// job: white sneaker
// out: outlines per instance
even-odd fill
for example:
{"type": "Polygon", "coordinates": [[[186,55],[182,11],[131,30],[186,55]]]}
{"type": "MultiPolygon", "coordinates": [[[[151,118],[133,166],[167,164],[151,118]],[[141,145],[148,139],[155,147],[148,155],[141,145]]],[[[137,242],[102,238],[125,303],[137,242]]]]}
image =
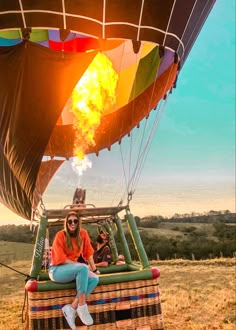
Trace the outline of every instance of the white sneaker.
{"type": "Polygon", "coordinates": [[[76,310],[72,308],[70,304],[66,304],[68,305],[65,305],[62,309],[63,314],[68,324],[72,330],[76,330],[75,320],[76,316],[76,310]]]}
{"type": "Polygon", "coordinates": [[[83,304],[85,305],[78,305],[77,309],[77,313],[83,324],[88,325],[88,326],[93,324],[93,320],[88,310],[88,308],[87,304],[83,304]]]}

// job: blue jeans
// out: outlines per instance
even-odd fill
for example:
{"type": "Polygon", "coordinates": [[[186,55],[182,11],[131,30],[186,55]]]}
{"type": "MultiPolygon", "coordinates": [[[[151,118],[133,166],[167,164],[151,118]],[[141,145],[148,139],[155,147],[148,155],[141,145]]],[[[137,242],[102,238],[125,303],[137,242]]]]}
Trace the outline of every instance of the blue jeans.
{"type": "Polygon", "coordinates": [[[99,281],[99,280],[98,276],[94,273],[90,271],[87,265],[83,263],[73,263],[71,264],[64,264],[56,266],[50,266],[49,271],[49,276],[52,281],[60,283],[66,283],[70,282],[74,280],[76,281],[77,296],[80,294],[84,294],[87,296],[92,292],[97,285],[99,281]]]}

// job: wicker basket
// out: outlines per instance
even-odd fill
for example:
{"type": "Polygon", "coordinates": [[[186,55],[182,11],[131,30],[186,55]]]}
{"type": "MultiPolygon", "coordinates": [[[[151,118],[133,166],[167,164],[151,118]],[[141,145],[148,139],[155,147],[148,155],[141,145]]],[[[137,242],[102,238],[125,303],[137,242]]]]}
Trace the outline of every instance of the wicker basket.
{"type": "MultiPolygon", "coordinates": [[[[90,326],[89,329],[94,330],[132,329],[139,330],[159,330],[163,328],[160,300],[158,286],[158,278],[151,280],[144,280],[134,281],[105,285],[99,285],[89,297],[87,302],[89,306],[89,310],[94,320],[94,325],[90,326]]],[[[42,330],[47,329],[51,330],[62,329],[70,329],[63,315],[61,309],[65,304],[71,303],[75,295],[75,290],[71,290],[63,290],[40,292],[28,292],[28,311],[29,329],[38,330],[42,330]]],[[[83,325],[77,316],[76,323],[78,329],[88,329],[83,325]]]]}

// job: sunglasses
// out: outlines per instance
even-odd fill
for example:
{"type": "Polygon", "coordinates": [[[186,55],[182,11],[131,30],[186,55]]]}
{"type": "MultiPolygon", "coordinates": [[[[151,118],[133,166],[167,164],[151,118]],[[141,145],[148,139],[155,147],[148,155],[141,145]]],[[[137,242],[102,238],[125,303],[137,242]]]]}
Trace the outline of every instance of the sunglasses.
{"type": "Polygon", "coordinates": [[[71,223],[78,224],[79,220],[77,219],[70,219],[66,222],[70,225],[73,224],[71,223]]]}

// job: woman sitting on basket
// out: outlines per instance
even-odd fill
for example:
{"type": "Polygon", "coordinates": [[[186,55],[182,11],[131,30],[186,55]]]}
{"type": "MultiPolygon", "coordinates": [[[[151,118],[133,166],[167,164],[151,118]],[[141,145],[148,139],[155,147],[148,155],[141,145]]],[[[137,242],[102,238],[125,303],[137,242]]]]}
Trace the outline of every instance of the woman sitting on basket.
{"type": "Polygon", "coordinates": [[[78,217],[76,212],[70,211],[65,219],[64,230],[60,230],[56,235],[52,247],[52,260],[49,272],[50,280],[61,283],[66,283],[75,280],[76,282],[77,295],[71,304],[65,305],[62,309],[63,314],[67,321],[69,326],[73,329],[76,329],[75,320],[77,313],[82,322],[86,325],[93,325],[93,320],[88,310],[86,302],[86,298],[94,289],[97,285],[99,280],[96,274],[97,270],[93,258],[94,250],[90,242],[90,238],[86,230],[82,229],[80,220],[78,217]],[[88,262],[89,266],[83,263],[77,261],[80,254],[88,262]]]}

